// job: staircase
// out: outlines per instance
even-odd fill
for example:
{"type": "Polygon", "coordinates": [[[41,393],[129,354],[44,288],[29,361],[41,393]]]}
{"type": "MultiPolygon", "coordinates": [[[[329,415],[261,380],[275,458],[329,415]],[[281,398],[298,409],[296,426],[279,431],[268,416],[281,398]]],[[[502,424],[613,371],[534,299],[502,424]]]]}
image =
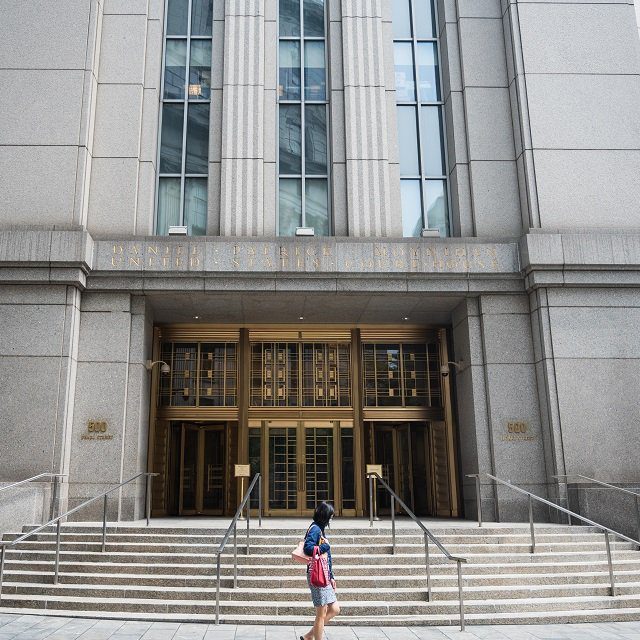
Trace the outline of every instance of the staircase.
{"type": "MultiPolygon", "coordinates": [[[[189,524],[145,527],[121,525],[109,527],[106,552],[101,553],[101,528],[92,525],[66,524],[62,529],[59,585],[53,585],[55,533],[44,533],[7,550],[0,612],[43,613],[53,615],[182,621],[213,621],[215,613],[215,548],[224,533],[223,524],[212,520],[210,529],[189,524]]],[[[536,554],[530,555],[528,528],[522,525],[488,525],[480,529],[466,523],[446,524],[432,529],[451,553],[468,558],[468,565],[463,565],[466,618],[469,624],[590,622],[640,620],[640,554],[630,543],[612,542],[617,595],[610,597],[604,537],[591,528],[548,525],[536,526],[536,554]]],[[[398,521],[396,556],[392,556],[390,529],[368,528],[368,521],[338,522],[330,535],[342,614],[335,623],[355,625],[441,625],[458,624],[457,569],[431,545],[432,600],[427,602],[423,539],[412,522],[398,521]]],[[[311,622],[313,614],[303,566],[291,563],[289,555],[306,525],[305,521],[282,523],[265,519],[262,530],[252,528],[251,555],[246,557],[244,529],[238,531],[238,589],[233,589],[233,537],[222,560],[221,623],[302,624],[311,622]]],[[[15,539],[18,534],[5,534],[4,540],[15,539]]]]}

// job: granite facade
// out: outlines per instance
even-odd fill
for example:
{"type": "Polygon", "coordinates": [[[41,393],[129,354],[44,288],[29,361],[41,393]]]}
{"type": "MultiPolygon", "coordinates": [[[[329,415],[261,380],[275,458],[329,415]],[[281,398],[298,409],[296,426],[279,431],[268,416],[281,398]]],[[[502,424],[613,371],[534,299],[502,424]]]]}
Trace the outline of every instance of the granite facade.
{"type": "MultiPolygon", "coordinates": [[[[4,9],[0,32],[0,265],[0,376],[1,482],[48,471],[70,474],[59,499],[69,507],[113,484],[147,470],[151,378],[143,363],[151,355],[153,323],[192,321],[196,312],[211,323],[291,322],[304,315],[308,322],[398,325],[406,317],[419,324],[447,327],[450,332],[460,475],[465,515],[476,516],[475,483],[466,474],[490,473],[624,527],[618,512],[603,508],[598,494],[580,494],[555,480],[556,474],[581,473],[632,486],[639,481],[637,463],[639,407],[632,389],[640,375],[640,214],[639,43],[631,2],[494,0],[436,1],[452,237],[402,239],[398,164],[403,151],[397,138],[391,2],[327,2],[332,238],[277,238],[277,2],[214,2],[207,237],[155,238],[158,137],[165,3],[161,1],[69,0],[48,6],[29,0],[4,9]],[[89,422],[106,422],[108,438],[89,438],[89,422]],[[33,84],[41,88],[36,99],[20,89],[33,84]]],[[[526,518],[526,499],[482,481],[484,519],[526,518]]],[[[109,517],[131,519],[141,516],[145,489],[139,482],[109,501],[109,517]]],[[[24,492],[24,519],[45,513],[46,491],[24,492]]],[[[99,504],[85,517],[99,517],[99,504]]]]}

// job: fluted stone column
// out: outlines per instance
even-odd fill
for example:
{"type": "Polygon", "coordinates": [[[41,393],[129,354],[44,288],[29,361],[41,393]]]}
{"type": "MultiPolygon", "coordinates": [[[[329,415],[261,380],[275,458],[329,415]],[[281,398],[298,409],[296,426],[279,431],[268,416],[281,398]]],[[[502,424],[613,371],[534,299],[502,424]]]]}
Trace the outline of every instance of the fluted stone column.
{"type": "Polygon", "coordinates": [[[342,33],[343,41],[346,162],[348,219],[348,232],[350,236],[363,237],[392,235],[389,163],[389,146],[386,128],[387,118],[387,101],[385,91],[383,22],[383,0],[342,0],[342,33]]]}
{"type": "Polygon", "coordinates": [[[261,235],[263,231],[264,169],[264,4],[263,0],[225,0],[225,44],[223,112],[222,129],[220,232],[222,236],[250,236],[261,235]]]}

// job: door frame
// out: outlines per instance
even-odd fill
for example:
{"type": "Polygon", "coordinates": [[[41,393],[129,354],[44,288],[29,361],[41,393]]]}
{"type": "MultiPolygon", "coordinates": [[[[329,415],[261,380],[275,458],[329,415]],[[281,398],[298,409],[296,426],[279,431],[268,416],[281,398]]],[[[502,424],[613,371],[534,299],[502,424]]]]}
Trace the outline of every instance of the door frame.
{"type": "Polygon", "coordinates": [[[226,489],[228,482],[227,464],[228,436],[226,424],[197,424],[185,422],[180,425],[179,479],[178,500],[178,516],[204,515],[221,516],[225,513],[226,489]],[[222,506],[218,509],[207,509],[203,508],[205,473],[205,433],[215,431],[222,433],[222,465],[223,471],[222,490],[222,506]],[[183,509],[184,479],[185,435],[189,429],[197,431],[197,442],[195,484],[196,482],[195,493],[195,509],[183,509]]]}
{"type": "Polygon", "coordinates": [[[265,516],[312,516],[315,510],[306,508],[306,428],[330,428],[333,432],[332,454],[333,458],[333,487],[334,493],[332,502],[337,511],[342,499],[342,466],[340,462],[340,430],[338,421],[316,420],[269,420],[264,423],[261,458],[261,467],[263,471],[263,503],[265,516]],[[269,482],[271,474],[271,469],[269,465],[269,433],[271,429],[281,429],[284,428],[296,428],[296,466],[297,506],[296,510],[284,509],[271,509],[269,505],[269,482]]]}

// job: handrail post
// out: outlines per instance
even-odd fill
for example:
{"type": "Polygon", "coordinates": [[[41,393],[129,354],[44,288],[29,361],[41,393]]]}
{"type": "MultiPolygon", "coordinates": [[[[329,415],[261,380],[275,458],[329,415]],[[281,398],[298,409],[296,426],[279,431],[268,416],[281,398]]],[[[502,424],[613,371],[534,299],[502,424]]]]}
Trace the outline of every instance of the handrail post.
{"type": "Polygon", "coordinates": [[[234,576],[233,589],[237,588],[237,520],[234,523],[234,576]]]}
{"type": "Polygon", "coordinates": [[[536,545],[535,539],[535,535],[533,513],[533,500],[531,495],[529,495],[529,520],[530,524],[531,544],[531,554],[534,554],[536,545]]]}
{"type": "Polygon", "coordinates": [[[105,493],[103,501],[103,513],[102,536],[102,546],[101,551],[104,552],[106,551],[106,539],[107,505],[107,496],[105,493]]]}
{"type": "Polygon", "coordinates": [[[216,603],[215,624],[217,625],[219,624],[220,602],[220,592],[221,570],[221,556],[219,552],[217,554],[217,570],[216,593],[216,603]]]}
{"type": "Polygon", "coordinates": [[[153,476],[150,474],[147,475],[146,500],[146,526],[148,527],[150,524],[151,511],[152,483],[153,476]]]}
{"type": "Polygon", "coordinates": [[[373,476],[369,474],[369,503],[370,523],[370,527],[373,527],[373,476]]]}
{"type": "Polygon", "coordinates": [[[4,572],[6,545],[0,543],[0,602],[2,597],[2,591],[4,572]]]}
{"type": "MultiPolygon", "coordinates": [[[[640,540],[640,496],[636,496],[635,500],[636,510],[638,538],[639,542],[640,540]]],[[[638,550],[640,550],[640,545],[638,545],[638,550]]]]}
{"type": "Polygon", "coordinates": [[[475,477],[476,491],[477,514],[478,522],[478,526],[482,528],[482,506],[481,485],[480,476],[478,473],[475,477]]]}
{"type": "Polygon", "coordinates": [[[465,631],[464,603],[463,596],[462,566],[462,561],[458,558],[457,563],[458,586],[459,598],[459,604],[460,626],[461,632],[465,631]]]}
{"type": "Polygon", "coordinates": [[[57,510],[58,494],[58,489],[59,475],[54,476],[53,484],[51,501],[50,510],[50,520],[54,519],[56,515],[57,510]]]}
{"type": "Polygon", "coordinates": [[[58,520],[56,524],[56,550],[55,557],[54,580],[54,585],[58,585],[59,573],[59,559],[60,555],[61,533],[61,520],[58,520]]]}
{"type": "Polygon", "coordinates": [[[259,528],[262,528],[262,476],[263,475],[259,474],[258,481],[258,510],[259,524],[259,528]]]}
{"type": "Polygon", "coordinates": [[[247,500],[246,507],[246,523],[247,527],[246,532],[246,555],[249,556],[250,554],[250,500],[247,500]]]}
{"type": "Polygon", "coordinates": [[[391,509],[392,531],[392,554],[396,554],[396,537],[395,514],[395,497],[391,494],[391,509]]]}
{"type": "Polygon", "coordinates": [[[427,600],[431,602],[431,577],[430,567],[429,544],[428,536],[424,532],[425,556],[426,569],[427,583],[427,600]]]}
{"type": "Polygon", "coordinates": [[[608,566],[610,581],[610,595],[615,597],[615,585],[613,569],[611,549],[609,535],[609,531],[604,532],[605,537],[605,541],[607,556],[608,566]]]}

